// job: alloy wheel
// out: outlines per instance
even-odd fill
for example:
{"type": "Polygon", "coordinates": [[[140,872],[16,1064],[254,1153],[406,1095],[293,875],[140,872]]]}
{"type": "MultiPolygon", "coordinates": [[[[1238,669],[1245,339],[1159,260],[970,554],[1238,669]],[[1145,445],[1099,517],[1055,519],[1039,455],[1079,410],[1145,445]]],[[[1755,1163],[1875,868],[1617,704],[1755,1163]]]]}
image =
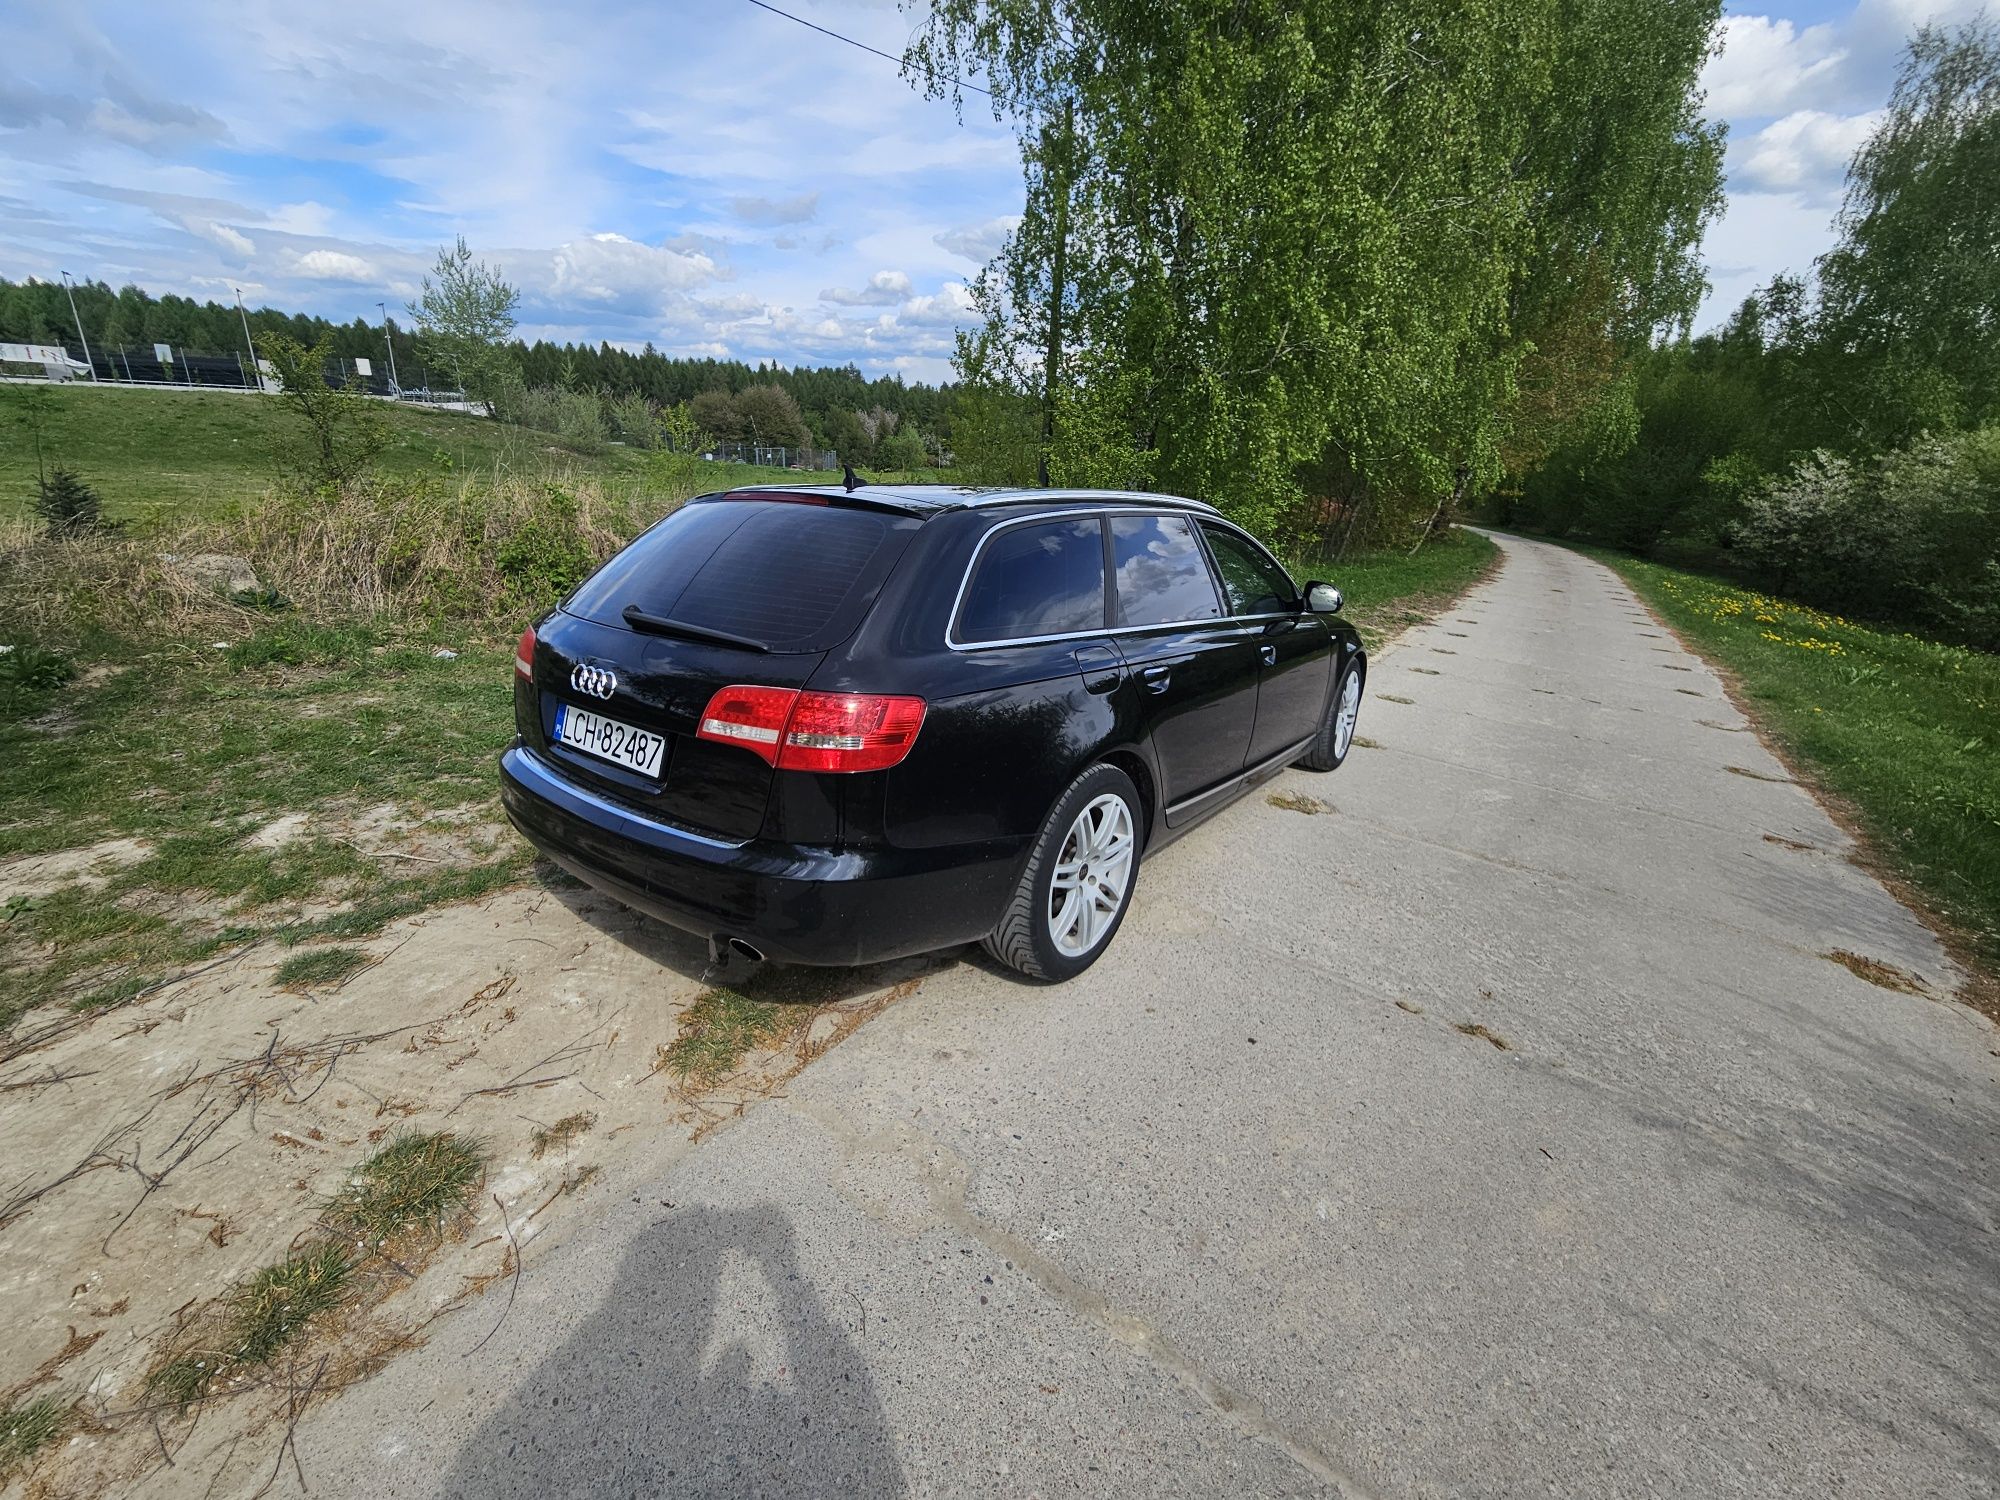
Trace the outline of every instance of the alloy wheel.
{"type": "Polygon", "coordinates": [[[1082,957],[1096,946],[1116,918],[1129,892],[1136,845],[1129,805],[1123,797],[1108,792],[1089,801],[1074,820],[1059,853],[1052,880],[1047,916],[1049,935],[1058,951],[1067,957],[1082,957]]]}

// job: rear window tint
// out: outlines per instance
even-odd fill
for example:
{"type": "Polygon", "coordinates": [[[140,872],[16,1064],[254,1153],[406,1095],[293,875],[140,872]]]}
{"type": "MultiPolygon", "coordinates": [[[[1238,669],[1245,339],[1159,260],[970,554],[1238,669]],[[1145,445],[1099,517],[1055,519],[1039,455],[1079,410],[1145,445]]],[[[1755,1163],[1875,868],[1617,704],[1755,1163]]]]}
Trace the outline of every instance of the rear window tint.
{"type": "Polygon", "coordinates": [[[994,533],[982,548],[958,615],[954,636],[961,644],[1021,639],[1103,629],[1104,623],[1105,578],[1102,534],[1097,517],[1014,526],[994,533]]]}
{"type": "Polygon", "coordinates": [[[1124,625],[1141,626],[1218,618],[1222,614],[1208,565],[1185,518],[1163,516],[1119,516],[1111,519],[1113,557],[1118,601],[1124,625]]]}
{"type": "Polygon", "coordinates": [[[828,650],[853,631],[918,522],[869,510],[769,501],[692,502],[650,529],[583,584],[564,607],[570,612],[605,624],[624,625],[622,611],[629,606],[682,623],[753,639],[777,652],[828,650]]]}

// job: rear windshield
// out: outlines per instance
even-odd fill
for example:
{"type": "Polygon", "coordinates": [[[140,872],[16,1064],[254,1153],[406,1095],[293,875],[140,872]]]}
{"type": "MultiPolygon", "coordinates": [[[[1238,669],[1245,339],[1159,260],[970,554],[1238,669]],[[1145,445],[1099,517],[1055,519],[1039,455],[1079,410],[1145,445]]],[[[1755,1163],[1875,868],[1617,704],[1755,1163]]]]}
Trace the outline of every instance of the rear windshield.
{"type": "Polygon", "coordinates": [[[569,612],[604,624],[624,625],[623,610],[630,607],[689,626],[751,639],[776,652],[826,651],[853,632],[918,523],[914,518],[844,507],[762,500],[693,501],[648,530],[579,587],[564,607],[569,612]]]}

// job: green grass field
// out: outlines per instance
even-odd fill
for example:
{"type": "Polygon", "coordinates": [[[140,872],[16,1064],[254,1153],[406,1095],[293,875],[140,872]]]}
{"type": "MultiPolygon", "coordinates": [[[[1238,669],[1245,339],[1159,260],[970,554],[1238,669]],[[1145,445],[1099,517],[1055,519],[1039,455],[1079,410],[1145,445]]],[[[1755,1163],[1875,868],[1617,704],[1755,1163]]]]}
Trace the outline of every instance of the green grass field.
{"type": "Polygon", "coordinates": [[[1849,806],[1871,840],[1939,915],[1963,933],[1989,976],[2000,972],[2000,658],[1874,628],[1669,567],[1585,548],[1618,570],[1694,648],[1736,676],[1749,706],[1801,768],[1849,806]]]}
{"type": "MultiPolygon", "coordinates": [[[[46,391],[52,408],[41,435],[44,458],[76,469],[101,494],[108,515],[149,531],[236,515],[265,494],[274,480],[274,448],[292,419],[278,398],[238,392],[95,388],[85,383],[63,386],[0,385],[0,517],[25,513],[37,488],[35,441],[25,416],[28,391],[46,391]]],[[[377,464],[385,475],[435,473],[442,466],[473,476],[519,474],[555,478],[595,478],[609,489],[644,486],[648,476],[648,455],[614,445],[595,455],[578,455],[558,446],[550,435],[457,412],[384,404],[391,437],[377,464]]],[[[730,464],[715,466],[715,487],[792,478],[822,481],[838,477],[730,464]]]]}

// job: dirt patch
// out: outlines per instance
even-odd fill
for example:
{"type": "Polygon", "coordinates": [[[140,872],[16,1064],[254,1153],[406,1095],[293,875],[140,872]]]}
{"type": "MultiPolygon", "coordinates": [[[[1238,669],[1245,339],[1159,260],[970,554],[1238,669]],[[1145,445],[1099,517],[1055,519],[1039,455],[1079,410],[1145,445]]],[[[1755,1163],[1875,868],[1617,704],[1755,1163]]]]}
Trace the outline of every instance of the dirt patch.
{"type": "Polygon", "coordinates": [[[1382,693],[1378,693],[1373,696],[1380,701],[1405,705],[1413,704],[1414,700],[1404,696],[1382,693]]]}
{"type": "Polygon", "coordinates": [[[1790,850],[1802,852],[1817,852],[1816,846],[1776,834],[1766,833],[1762,835],[1764,841],[1790,850]]]}
{"type": "Polygon", "coordinates": [[[1442,674],[1438,670],[1424,667],[1413,667],[1409,669],[1414,673],[1422,675],[1441,676],[1442,674]]]}
{"type": "Polygon", "coordinates": [[[0,907],[12,901],[39,898],[67,885],[79,885],[91,890],[104,886],[118,869],[146,858],[153,848],[147,840],[119,837],[84,847],[38,855],[17,857],[0,864],[0,907]]]}
{"type": "Polygon", "coordinates": [[[1929,997],[1930,989],[1922,978],[1896,966],[1842,949],[1836,949],[1822,955],[1872,984],[1898,992],[1929,997]]]}
{"type": "Polygon", "coordinates": [[[1320,815],[1336,811],[1333,805],[1307,794],[1291,792],[1271,793],[1266,799],[1269,805],[1280,809],[1308,815],[1320,815]]]}
{"type": "Polygon", "coordinates": [[[294,952],[262,943],[96,1017],[25,1017],[0,1073],[8,1145],[0,1172],[0,1388],[76,1407],[73,1435],[39,1454],[27,1476],[39,1495],[88,1495],[122,1487],[173,1461],[177,1488],[248,1493],[271,1471],[296,1411],[367,1375],[439,1317],[533,1270],[536,1239],[577,1220],[570,1209],[653,1170],[768,1093],[948,959],[913,961],[866,970],[753,972],[731,983],[788,1022],[697,1098],[653,1068],[690,1004],[709,989],[705,947],[584,890],[529,888],[403,920],[356,947],[369,961],[337,981],[279,988],[278,969],[294,952]],[[366,1284],[321,1318],[302,1354],[219,1392],[189,1378],[203,1399],[186,1416],[160,1411],[150,1381],[184,1352],[213,1343],[240,1294],[305,1243],[373,1160],[414,1134],[480,1142],[486,1177],[463,1225],[437,1235],[430,1258],[369,1265],[366,1284]]]}
{"type": "Polygon", "coordinates": [[[1482,1024],[1469,1022],[1454,1022],[1453,1029],[1465,1035],[1483,1040],[1498,1050],[1507,1051],[1513,1050],[1512,1045],[1502,1037],[1494,1033],[1482,1024]]]}

